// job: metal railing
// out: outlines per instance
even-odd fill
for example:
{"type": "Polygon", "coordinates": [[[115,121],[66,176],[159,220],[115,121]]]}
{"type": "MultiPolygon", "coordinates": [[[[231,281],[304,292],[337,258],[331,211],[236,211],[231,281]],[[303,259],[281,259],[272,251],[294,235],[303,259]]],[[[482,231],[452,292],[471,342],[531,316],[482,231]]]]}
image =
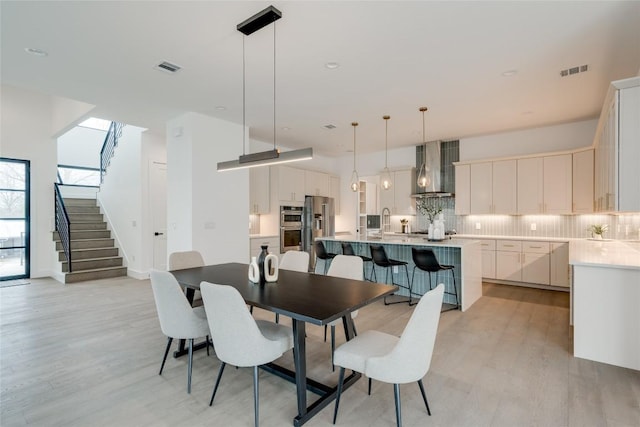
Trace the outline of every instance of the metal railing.
{"type": "Polygon", "coordinates": [[[72,272],[71,241],[70,234],[71,230],[69,217],[60,191],[59,184],[54,183],[55,215],[55,229],[58,233],[60,240],[68,265],[68,273],[72,272]]]}
{"type": "Polygon", "coordinates": [[[95,168],[89,167],[58,164],[57,183],[63,185],[67,186],[80,187],[99,188],[101,177],[101,172],[100,168],[95,168]]]}
{"type": "Polygon", "coordinates": [[[100,155],[100,182],[103,182],[107,167],[109,165],[110,161],[114,154],[115,149],[118,143],[118,139],[122,133],[123,124],[116,122],[111,122],[111,124],[108,131],[103,144],[100,155]]]}

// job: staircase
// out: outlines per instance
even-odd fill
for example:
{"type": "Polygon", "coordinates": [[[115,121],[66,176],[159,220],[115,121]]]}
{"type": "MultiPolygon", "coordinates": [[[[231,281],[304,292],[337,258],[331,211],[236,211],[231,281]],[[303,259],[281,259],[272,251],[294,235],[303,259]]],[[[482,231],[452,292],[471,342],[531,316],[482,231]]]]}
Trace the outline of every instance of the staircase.
{"type": "Polygon", "coordinates": [[[116,247],[98,206],[95,199],[87,199],[65,198],[64,202],[70,221],[72,272],[68,273],[68,264],[57,232],[53,232],[53,238],[56,243],[56,249],[58,253],[58,260],[62,262],[62,271],[64,275],[64,283],[70,283],[100,279],[127,276],[127,268],[123,266],[123,259],[119,255],[116,247]]]}

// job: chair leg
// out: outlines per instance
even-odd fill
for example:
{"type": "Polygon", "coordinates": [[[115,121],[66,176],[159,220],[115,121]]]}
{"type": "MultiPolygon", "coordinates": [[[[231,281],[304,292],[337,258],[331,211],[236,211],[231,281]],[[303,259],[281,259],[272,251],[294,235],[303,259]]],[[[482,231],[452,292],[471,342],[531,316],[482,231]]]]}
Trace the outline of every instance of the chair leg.
{"type": "MultiPolygon", "coordinates": [[[[414,265],[412,273],[411,282],[412,284],[415,283],[415,271],[417,267],[415,266],[414,265]]],[[[413,305],[411,304],[411,300],[412,294],[410,289],[410,298],[409,305],[413,305]]],[[[412,289],[412,286],[411,287],[412,289]]]]}
{"type": "Polygon", "coordinates": [[[335,371],[334,359],[335,343],[335,329],[336,329],[334,325],[332,325],[331,328],[331,355],[332,367],[332,371],[335,371]]]}
{"type": "Polygon", "coordinates": [[[339,378],[337,388],[336,400],[334,412],[333,423],[334,425],[336,422],[339,405],[343,384],[345,369],[346,368],[342,367],[341,366],[339,374],[339,378]]]}
{"type": "Polygon", "coordinates": [[[372,272],[371,276],[373,280],[371,281],[376,282],[377,282],[377,280],[375,268],[375,264],[372,263],[372,272]]]}
{"type": "Polygon", "coordinates": [[[457,308],[460,306],[457,289],[455,277],[455,273],[454,269],[451,270],[452,274],[453,282],[455,296],[456,298],[456,304],[457,308]]]}
{"type": "Polygon", "coordinates": [[[394,384],[394,391],[395,403],[396,415],[397,427],[402,427],[401,410],[400,391],[399,384],[394,384]]]}
{"type": "Polygon", "coordinates": [[[279,323],[279,313],[276,313],[275,316],[275,323],[279,323]]]}
{"type": "Polygon", "coordinates": [[[162,361],[161,366],[159,373],[159,375],[161,375],[168,355],[173,338],[172,337],[168,337],[167,345],[165,351],[164,356],[162,361]]]}
{"type": "Polygon", "coordinates": [[[210,340],[209,342],[209,337],[208,334],[205,338],[206,340],[206,344],[207,356],[209,356],[210,355],[209,350],[210,340]]]}
{"type": "Polygon", "coordinates": [[[328,274],[327,273],[328,267],[328,261],[330,260],[326,259],[324,261],[324,275],[328,274]]]}
{"type": "Polygon", "coordinates": [[[327,340],[327,333],[328,325],[325,325],[324,328],[324,342],[328,341],[327,340]]]}
{"type": "Polygon", "coordinates": [[[372,380],[370,377],[368,380],[368,395],[371,395],[372,380]]]}
{"type": "Polygon", "coordinates": [[[431,414],[427,399],[425,391],[422,380],[421,379],[417,381],[424,401],[429,417],[431,414]]]}
{"type": "Polygon", "coordinates": [[[193,343],[194,339],[193,338],[188,340],[188,346],[189,344],[188,353],[188,370],[187,387],[187,391],[190,395],[191,389],[191,376],[192,372],[193,352],[193,343]]]}
{"type": "Polygon", "coordinates": [[[259,399],[258,376],[258,366],[254,366],[253,371],[254,393],[254,423],[255,427],[258,427],[259,423],[259,399]]]}
{"type": "Polygon", "coordinates": [[[217,377],[212,394],[212,395],[209,406],[212,406],[221,378],[226,364],[225,362],[222,362],[217,377]]]}
{"type": "Polygon", "coordinates": [[[411,306],[412,292],[412,281],[409,281],[408,268],[406,264],[404,265],[407,281],[407,285],[409,289],[409,298],[408,302],[409,306],[411,306]]]}

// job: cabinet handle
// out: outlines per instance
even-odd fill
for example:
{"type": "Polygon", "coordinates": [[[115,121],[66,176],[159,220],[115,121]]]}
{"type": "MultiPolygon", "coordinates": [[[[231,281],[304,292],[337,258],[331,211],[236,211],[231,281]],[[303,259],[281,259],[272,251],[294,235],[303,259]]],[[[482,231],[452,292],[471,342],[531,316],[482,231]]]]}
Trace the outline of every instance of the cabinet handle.
{"type": "Polygon", "coordinates": [[[505,244],[502,246],[507,247],[514,247],[514,245],[511,245],[505,244]]]}
{"type": "Polygon", "coordinates": [[[530,248],[540,249],[543,247],[539,246],[530,246],[530,248]]]}

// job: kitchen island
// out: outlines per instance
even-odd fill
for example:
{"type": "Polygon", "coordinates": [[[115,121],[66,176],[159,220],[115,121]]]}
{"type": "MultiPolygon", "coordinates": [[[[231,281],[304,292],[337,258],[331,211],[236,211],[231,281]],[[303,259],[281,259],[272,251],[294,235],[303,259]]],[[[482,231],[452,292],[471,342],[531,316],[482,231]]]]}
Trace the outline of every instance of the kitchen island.
{"type": "MultiPolygon", "coordinates": [[[[447,239],[441,242],[432,242],[420,237],[404,237],[400,234],[381,238],[361,239],[348,236],[328,237],[320,237],[316,239],[323,241],[328,252],[342,254],[341,242],[350,242],[356,254],[361,255],[371,256],[369,245],[373,244],[383,246],[389,258],[408,262],[409,281],[411,280],[413,265],[411,247],[432,248],[440,264],[453,265],[454,269],[461,310],[465,311],[482,296],[481,248],[480,242],[475,240],[447,239]]],[[[429,274],[416,268],[415,279],[412,285],[414,294],[423,294],[429,290],[429,274]]],[[[447,292],[453,293],[453,281],[450,273],[442,271],[437,276],[432,273],[432,288],[439,283],[444,283],[447,292]]],[[[393,282],[405,286],[409,284],[403,268],[399,268],[393,275],[393,282]]],[[[376,267],[377,282],[384,283],[385,273],[382,268],[376,267]]],[[[444,303],[455,304],[455,297],[446,293],[444,303]]],[[[402,288],[396,294],[409,297],[408,291],[402,288]]],[[[371,267],[366,265],[367,277],[371,267]]],[[[318,265],[322,266],[323,261],[319,261],[318,265]]]]}
{"type": "Polygon", "coordinates": [[[572,270],[571,293],[571,309],[574,328],[574,356],[640,371],[640,243],[617,241],[576,239],[571,241],[569,251],[572,270]]]}

